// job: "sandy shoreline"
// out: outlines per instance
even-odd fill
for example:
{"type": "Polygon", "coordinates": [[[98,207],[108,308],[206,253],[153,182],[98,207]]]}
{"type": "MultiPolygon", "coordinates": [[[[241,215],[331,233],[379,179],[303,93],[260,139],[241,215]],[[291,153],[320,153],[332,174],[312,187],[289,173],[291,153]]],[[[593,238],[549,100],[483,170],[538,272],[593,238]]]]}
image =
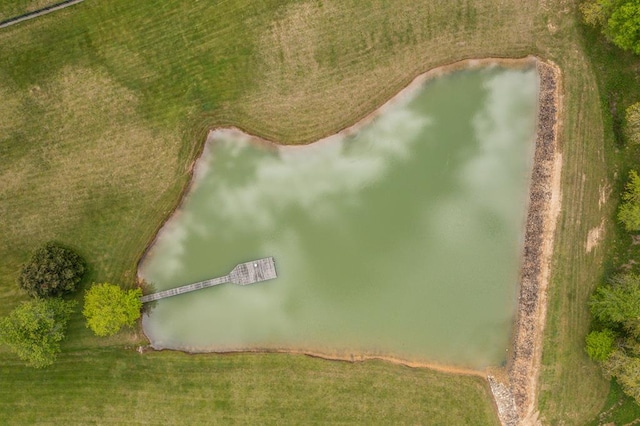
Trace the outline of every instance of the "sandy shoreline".
{"type": "MultiPolygon", "coordinates": [[[[477,376],[485,378],[492,393],[501,422],[506,425],[537,424],[536,394],[542,351],[542,340],[546,314],[546,293],[549,279],[556,220],[560,209],[560,173],[562,158],[557,147],[558,121],[561,112],[560,85],[560,71],[552,64],[542,62],[531,56],[519,59],[493,58],[464,60],[430,70],[418,76],[394,97],[353,125],[335,134],[311,143],[320,143],[355,133],[393,105],[409,97],[428,80],[455,71],[496,65],[512,68],[537,67],[540,83],[534,161],[530,184],[524,245],[521,263],[518,304],[509,358],[506,370],[493,368],[482,371],[427,362],[411,362],[392,357],[360,355],[347,357],[301,350],[248,350],[241,353],[281,353],[300,354],[332,360],[355,362],[370,360],[381,360],[410,367],[427,368],[447,373],[477,376]]],[[[198,174],[193,166],[206,150],[205,142],[191,167],[189,182],[181,193],[178,203],[158,229],[138,263],[138,278],[141,282],[140,269],[163,228],[176,217],[198,174]]],[[[248,136],[258,143],[281,146],[294,149],[305,145],[284,145],[249,134],[238,128],[231,128],[248,136]]],[[[230,128],[215,128],[209,131],[208,140],[212,133],[230,128]]],[[[231,354],[235,351],[217,353],[231,354]]]]}

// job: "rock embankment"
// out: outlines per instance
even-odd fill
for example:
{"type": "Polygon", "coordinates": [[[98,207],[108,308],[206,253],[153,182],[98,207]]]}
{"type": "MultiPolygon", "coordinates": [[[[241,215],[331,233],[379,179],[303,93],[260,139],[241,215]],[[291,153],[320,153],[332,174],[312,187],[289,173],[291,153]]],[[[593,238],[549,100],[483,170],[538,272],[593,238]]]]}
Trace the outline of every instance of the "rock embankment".
{"type": "MultiPolygon", "coordinates": [[[[558,117],[560,105],[559,82],[559,71],[551,64],[541,62],[537,64],[540,81],[539,104],[534,162],[531,179],[523,258],[521,270],[517,319],[513,337],[511,358],[508,367],[509,388],[517,411],[517,424],[526,424],[536,423],[535,397],[541,356],[542,337],[546,312],[546,295],[550,272],[550,265],[553,247],[553,240],[560,199],[559,170],[561,163],[557,138],[558,117]]],[[[512,418],[507,424],[516,424],[512,418]]]]}

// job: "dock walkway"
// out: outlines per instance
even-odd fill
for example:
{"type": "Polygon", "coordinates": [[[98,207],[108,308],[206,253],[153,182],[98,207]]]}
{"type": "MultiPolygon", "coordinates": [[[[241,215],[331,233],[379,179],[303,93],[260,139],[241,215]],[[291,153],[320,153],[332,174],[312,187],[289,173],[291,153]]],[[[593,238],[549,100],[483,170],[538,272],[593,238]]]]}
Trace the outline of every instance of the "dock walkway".
{"type": "Polygon", "coordinates": [[[190,284],[175,288],[143,296],[140,299],[142,303],[150,302],[173,296],[190,292],[226,283],[230,283],[238,285],[247,285],[272,279],[277,278],[274,257],[268,257],[257,260],[238,264],[229,274],[224,276],[190,284]]]}

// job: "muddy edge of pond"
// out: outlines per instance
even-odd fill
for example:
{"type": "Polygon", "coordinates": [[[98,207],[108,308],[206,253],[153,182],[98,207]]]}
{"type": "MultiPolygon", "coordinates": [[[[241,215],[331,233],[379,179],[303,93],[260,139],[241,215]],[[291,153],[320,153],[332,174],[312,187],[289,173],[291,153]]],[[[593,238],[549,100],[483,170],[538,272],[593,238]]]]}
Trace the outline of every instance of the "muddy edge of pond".
{"type": "MultiPolygon", "coordinates": [[[[368,356],[344,357],[293,349],[277,351],[253,350],[243,352],[259,353],[270,352],[300,354],[327,359],[353,362],[378,359],[411,367],[428,368],[448,373],[479,376],[487,378],[494,397],[495,404],[502,424],[536,423],[536,393],[542,350],[542,337],[546,314],[546,295],[549,278],[555,228],[557,217],[560,210],[560,176],[562,160],[557,141],[561,112],[561,76],[559,68],[553,63],[544,62],[533,56],[527,56],[522,58],[497,58],[467,59],[432,69],[418,76],[395,96],[354,124],[333,135],[311,143],[319,143],[355,133],[389,108],[412,94],[429,80],[455,71],[493,66],[520,69],[536,66],[540,81],[534,158],[530,184],[524,244],[521,265],[517,313],[512,334],[512,342],[506,369],[490,368],[485,372],[433,363],[414,363],[391,357],[368,356]]],[[[188,171],[190,176],[174,208],[167,212],[166,218],[159,226],[137,264],[138,284],[143,284],[140,269],[162,231],[179,213],[183,203],[193,188],[197,175],[198,160],[206,153],[208,143],[204,142],[188,171]]],[[[304,147],[304,145],[285,145],[250,134],[240,127],[219,127],[210,129],[206,141],[217,130],[234,130],[250,136],[254,143],[284,147],[291,149],[304,147]]]]}

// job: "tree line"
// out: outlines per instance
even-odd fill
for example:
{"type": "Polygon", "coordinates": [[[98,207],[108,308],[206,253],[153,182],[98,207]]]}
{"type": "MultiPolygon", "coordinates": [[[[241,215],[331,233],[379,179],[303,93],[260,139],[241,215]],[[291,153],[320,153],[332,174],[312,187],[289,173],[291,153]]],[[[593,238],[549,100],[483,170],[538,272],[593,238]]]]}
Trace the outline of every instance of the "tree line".
{"type": "MultiPolygon", "coordinates": [[[[585,346],[587,354],[601,365],[606,376],[615,378],[625,392],[640,403],[640,275],[629,272],[623,272],[613,276],[597,287],[590,299],[589,305],[592,316],[592,331],[586,336],[585,346]]],[[[579,6],[585,23],[598,29],[608,41],[622,49],[640,55],[640,0],[587,0],[579,6]]],[[[640,177],[636,170],[630,170],[617,213],[617,219],[625,232],[635,234],[640,231],[640,177]]],[[[640,145],[640,102],[636,102],[625,109],[623,137],[629,145],[640,145]]]]}
{"type": "MultiPolygon", "coordinates": [[[[21,268],[17,281],[18,286],[33,299],[22,303],[5,317],[0,319],[0,341],[7,345],[20,358],[32,367],[40,368],[52,365],[61,350],[61,343],[65,337],[68,323],[78,304],[72,297],[85,275],[86,267],[84,259],[73,250],[50,241],[34,252],[28,262],[21,268]]],[[[141,315],[141,289],[125,290],[117,285],[106,283],[94,284],[85,292],[83,312],[87,325],[97,336],[107,336],[115,334],[125,327],[132,327],[141,315]]]]}

